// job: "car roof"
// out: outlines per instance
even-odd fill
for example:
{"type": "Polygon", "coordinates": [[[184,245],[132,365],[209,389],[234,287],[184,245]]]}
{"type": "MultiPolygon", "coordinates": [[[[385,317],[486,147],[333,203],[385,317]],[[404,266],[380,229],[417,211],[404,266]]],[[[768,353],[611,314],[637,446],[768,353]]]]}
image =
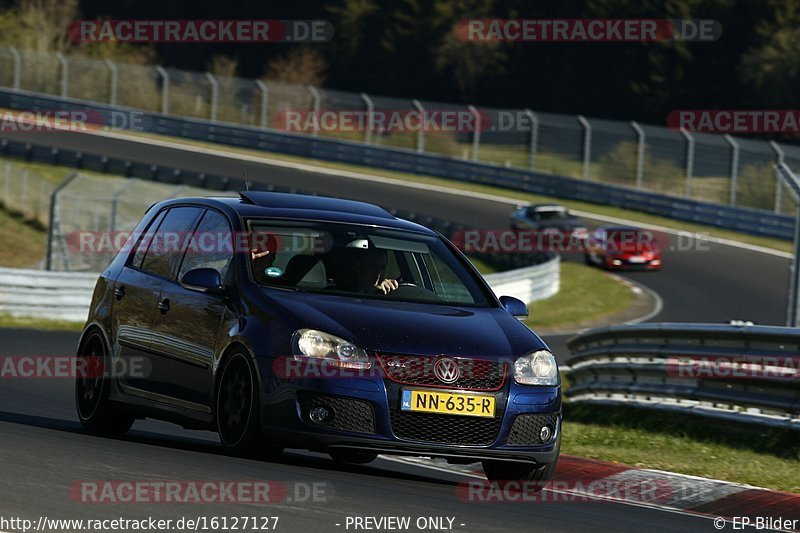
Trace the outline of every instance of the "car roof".
{"type": "Polygon", "coordinates": [[[319,196],[258,191],[246,191],[240,193],[240,197],[211,197],[177,198],[166,201],[159,205],[185,204],[189,203],[233,210],[242,218],[271,218],[324,221],[372,225],[429,234],[433,235],[435,232],[424,226],[396,217],[387,210],[376,205],[363,202],[319,196]]]}
{"type": "Polygon", "coordinates": [[[568,211],[568,207],[558,204],[530,204],[527,209],[531,209],[535,211],[568,211]]]}

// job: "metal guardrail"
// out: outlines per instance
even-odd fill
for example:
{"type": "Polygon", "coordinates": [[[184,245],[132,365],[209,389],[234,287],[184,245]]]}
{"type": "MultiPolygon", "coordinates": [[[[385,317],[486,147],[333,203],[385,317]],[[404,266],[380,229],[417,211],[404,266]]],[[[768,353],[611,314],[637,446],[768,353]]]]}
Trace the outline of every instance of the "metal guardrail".
{"type": "Polygon", "coordinates": [[[556,294],[560,288],[560,257],[556,256],[542,264],[483,276],[498,297],[504,295],[513,296],[527,303],[545,299],[556,294]]]}
{"type": "MultiPolygon", "coordinates": [[[[56,272],[0,268],[0,312],[17,317],[32,317],[49,320],[60,320],[76,322],[85,321],[89,311],[93,290],[99,274],[94,273],[56,272]]],[[[502,273],[487,275],[485,279],[497,295],[507,295],[516,297],[527,303],[548,297],[557,292],[560,281],[559,257],[555,257],[542,264],[502,273]]]]}
{"type": "Polygon", "coordinates": [[[649,323],[600,328],[583,333],[567,341],[572,353],[564,370],[571,385],[565,392],[569,402],[607,405],[623,405],[706,416],[736,423],[800,430],[800,328],[703,324],[649,323]]]}
{"type": "MultiPolygon", "coordinates": [[[[311,158],[439,177],[455,180],[495,186],[559,198],[577,200],[646,212],[678,220],[698,223],[763,236],[791,239],[794,233],[794,217],[758,209],[717,204],[597,182],[412,151],[304,135],[283,133],[251,127],[142,112],[143,131],[152,133],[311,158]]],[[[54,150],[50,147],[5,141],[0,150],[3,154],[105,172],[197,186],[228,189],[236,178],[228,176],[209,176],[176,168],[168,169],[139,162],[65,150],[54,150]]],[[[79,100],[6,89],[0,89],[0,107],[22,110],[51,111],[55,109],[91,111],[105,117],[111,123],[111,112],[139,112],[128,109],[79,100]]]]}
{"type": "Polygon", "coordinates": [[[93,290],[99,274],[89,273],[63,273],[29,270],[0,268],[0,312],[16,317],[33,317],[41,319],[81,322],[87,318],[93,290]]]}

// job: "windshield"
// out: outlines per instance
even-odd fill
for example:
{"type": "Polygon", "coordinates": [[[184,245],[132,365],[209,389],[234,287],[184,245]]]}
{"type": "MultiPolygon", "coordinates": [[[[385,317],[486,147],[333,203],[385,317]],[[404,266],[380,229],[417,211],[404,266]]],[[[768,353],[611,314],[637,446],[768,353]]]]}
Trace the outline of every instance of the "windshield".
{"type": "Polygon", "coordinates": [[[571,218],[567,211],[561,210],[541,210],[533,212],[532,216],[536,219],[541,221],[545,221],[566,220],[571,218]]]}
{"type": "Polygon", "coordinates": [[[489,300],[484,285],[462,262],[439,237],[374,227],[325,222],[304,222],[255,219],[248,222],[255,242],[267,243],[251,255],[251,263],[254,280],[261,285],[322,293],[422,303],[441,303],[471,306],[488,306],[489,300]]]}

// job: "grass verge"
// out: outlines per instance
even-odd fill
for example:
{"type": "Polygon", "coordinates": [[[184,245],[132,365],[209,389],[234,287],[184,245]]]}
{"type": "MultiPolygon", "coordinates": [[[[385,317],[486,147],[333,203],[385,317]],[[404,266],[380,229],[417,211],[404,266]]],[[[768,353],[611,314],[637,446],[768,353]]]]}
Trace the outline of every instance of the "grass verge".
{"type": "Polygon", "coordinates": [[[83,322],[75,322],[55,320],[47,320],[38,318],[20,317],[15,317],[5,313],[0,313],[0,328],[17,329],[28,329],[54,331],[81,331],[83,326],[83,322]]]}
{"type": "Polygon", "coordinates": [[[562,453],[645,468],[656,469],[753,485],[778,490],[800,493],[800,443],[796,432],[759,429],[740,429],[723,422],[704,418],[652,412],[644,409],[598,407],[567,405],[565,409],[562,443],[562,453]]]}
{"type": "Polygon", "coordinates": [[[531,315],[526,321],[527,325],[539,333],[549,330],[574,329],[590,322],[595,323],[605,317],[609,317],[622,312],[633,302],[634,296],[630,288],[615,277],[597,268],[575,263],[561,262],[561,284],[559,292],[550,298],[529,304],[531,315]]]}
{"type": "Polygon", "coordinates": [[[0,266],[15,268],[29,268],[33,266],[44,257],[46,244],[46,232],[26,222],[22,217],[11,214],[0,208],[0,258],[0,266]]]}

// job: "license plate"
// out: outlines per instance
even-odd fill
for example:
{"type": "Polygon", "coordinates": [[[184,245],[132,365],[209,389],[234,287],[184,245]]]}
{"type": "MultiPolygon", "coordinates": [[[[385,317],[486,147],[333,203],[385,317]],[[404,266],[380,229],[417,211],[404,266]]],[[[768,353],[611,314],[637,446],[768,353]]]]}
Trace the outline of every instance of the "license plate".
{"type": "Polygon", "coordinates": [[[402,392],[401,411],[407,411],[459,415],[493,418],[495,414],[495,399],[494,395],[457,393],[419,390],[404,390],[402,392]]]}
{"type": "Polygon", "coordinates": [[[627,260],[631,263],[642,263],[646,262],[646,258],[639,256],[632,256],[627,260]]]}

